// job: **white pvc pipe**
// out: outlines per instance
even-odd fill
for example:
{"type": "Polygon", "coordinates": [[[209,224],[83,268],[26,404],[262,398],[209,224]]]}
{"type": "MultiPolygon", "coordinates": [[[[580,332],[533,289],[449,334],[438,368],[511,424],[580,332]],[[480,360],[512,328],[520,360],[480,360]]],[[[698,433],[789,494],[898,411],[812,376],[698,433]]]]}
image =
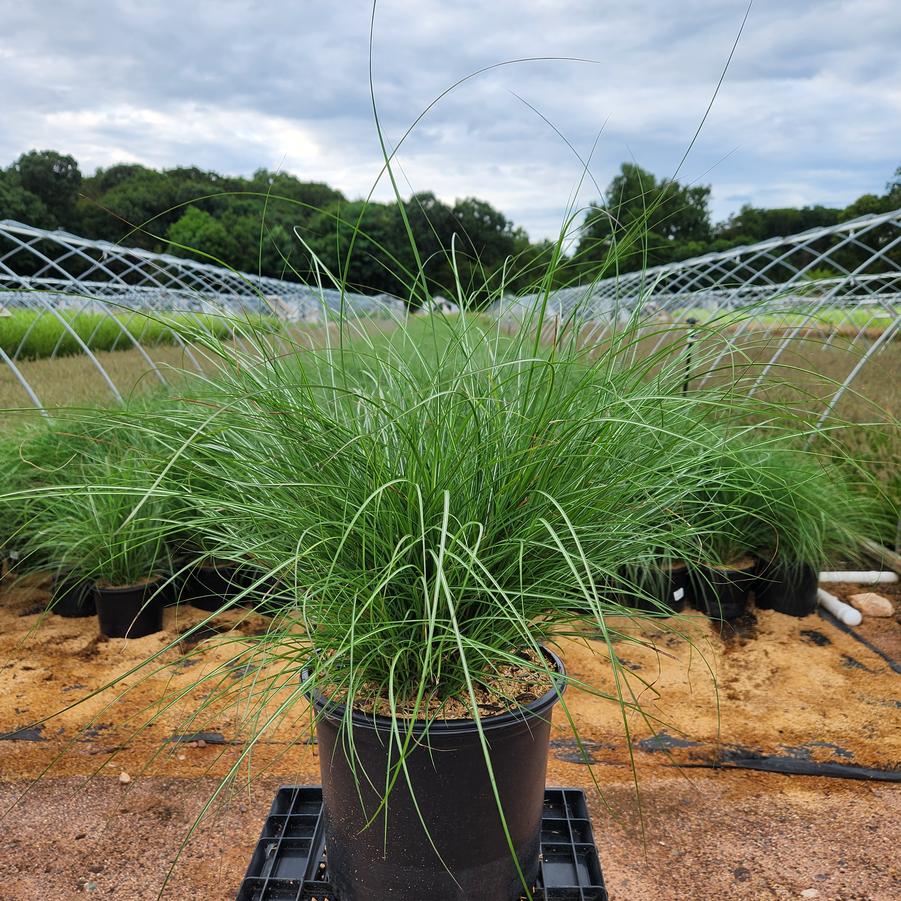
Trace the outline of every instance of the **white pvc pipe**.
{"type": "Polygon", "coordinates": [[[867,585],[894,583],[898,581],[898,574],[890,571],[827,571],[819,573],[819,581],[826,583],[838,583],[843,582],[867,585]]]}
{"type": "Polygon", "coordinates": [[[860,611],[846,604],[833,595],[822,589],[818,589],[817,594],[817,599],[820,605],[830,612],[838,619],[845,624],[849,626],[858,626],[862,621],[862,615],[860,611]]]}

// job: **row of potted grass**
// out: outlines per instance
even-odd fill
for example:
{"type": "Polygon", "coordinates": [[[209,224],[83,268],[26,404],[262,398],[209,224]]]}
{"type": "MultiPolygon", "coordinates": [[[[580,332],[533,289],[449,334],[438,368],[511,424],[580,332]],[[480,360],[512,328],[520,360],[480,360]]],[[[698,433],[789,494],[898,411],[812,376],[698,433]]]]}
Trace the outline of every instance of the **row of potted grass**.
{"type": "Polygon", "coordinates": [[[678,609],[687,603],[717,619],[734,620],[745,612],[752,591],[757,607],[797,616],[807,615],[816,608],[817,572],[830,561],[856,555],[860,538],[879,525],[878,505],[872,498],[854,492],[846,473],[790,446],[762,446],[736,441],[722,451],[726,459],[713,459],[701,464],[702,469],[709,467],[710,487],[699,491],[693,516],[702,527],[697,553],[690,558],[666,562],[661,568],[633,567],[625,583],[644,587],[646,595],[634,597],[637,604],[647,610],[669,607],[678,609]],[[725,520],[721,511],[730,510],[725,520]]]}
{"type": "MultiPolygon", "coordinates": [[[[14,559],[13,574],[44,572],[54,577],[50,611],[70,618],[97,614],[101,633],[110,637],[140,637],[161,630],[164,605],[184,602],[211,612],[224,608],[235,596],[244,595],[264,584],[247,560],[241,565],[209,557],[185,532],[179,512],[183,509],[172,492],[146,493],[157,477],[152,468],[153,442],[125,423],[115,411],[95,411],[92,415],[35,427],[17,438],[11,437],[0,443],[0,475],[7,491],[18,489],[19,497],[5,510],[6,544],[14,559]]],[[[129,415],[152,416],[159,399],[138,402],[129,415]]]]}
{"type": "MultiPolygon", "coordinates": [[[[5,494],[6,510],[16,506],[27,560],[50,559],[112,584],[152,577],[162,548],[189,546],[206,559],[252,562],[263,578],[278,577],[285,603],[252,652],[261,666],[277,664],[281,678],[248,694],[248,756],[273,719],[310,700],[319,741],[330,870],[339,897],[519,898],[534,887],[551,711],[557,703],[580,740],[563,692],[569,685],[609,698],[604,684],[568,675],[553,647],[579,624],[590,623],[624,712],[639,709],[616,649],[632,618],[672,609],[676,591],[658,592],[685,565],[717,592],[709,612],[729,615],[723,589],[749,568],[744,557],[767,561],[763,577],[801,578],[831,554],[851,555],[870,522],[866,496],[851,491],[843,471],[826,469],[781,425],[785,411],[726,386],[683,392],[684,361],[670,348],[641,359],[631,352],[639,323],[627,325],[596,358],[563,330],[552,345],[541,343],[541,308],[512,332],[477,319],[434,317],[373,337],[345,322],[320,350],[277,352],[254,329],[244,329],[252,350],[206,341],[221,363],[218,375],[173,399],[45,432],[31,440],[78,445],[41,468],[43,483],[5,494]],[[267,706],[286,684],[294,686],[273,715],[267,706]]],[[[202,705],[216,702],[215,680],[205,673],[202,705]]]]}
{"type": "MultiPolygon", "coordinates": [[[[18,537],[26,552],[19,570],[54,567],[58,578],[52,611],[72,616],[95,610],[95,594],[100,597],[101,629],[106,635],[138,637],[161,628],[164,599],[182,600],[208,610],[216,610],[245,583],[253,584],[252,569],[217,561],[192,546],[175,514],[175,505],[141,494],[156,476],[143,470],[127,471],[128,459],[109,431],[99,446],[107,457],[76,465],[83,480],[35,498],[27,527],[18,537]],[[133,491],[97,489],[104,482],[121,488],[127,477],[133,491]]],[[[734,509],[743,512],[729,532],[717,531],[715,523],[701,545],[703,562],[656,560],[626,567],[618,579],[611,580],[609,596],[625,607],[668,614],[691,604],[714,618],[732,620],[746,611],[750,592],[754,590],[758,606],[804,616],[816,607],[816,570],[832,554],[846,553],[866,525],[860,514],[870,514],[865,504],[816,464],[791,451],[752,453],[731,475],[752,475],[757,484],[769,479],[773,488],[768,519],[753,511],[762,494],[752,485],[729,485],[734,509]],[[791,489],[777,490],[787,482],[791,489]]],[[[46,470],[52,463],[45,453],[54,436],[63,443],[55,451],[83,457],[88,436],[77,432],[60,435],[52,430],[16,452],[21,466],[39,450],[46,470]]],[[[71,477],[71,461],[65,475],[71,477]]]]}
{"type": "Polygon", "coordinates": [[[82,343],[93,351],[132,350],[135,340],[144,346],[171,344],[189,340],[199,329],[224,339],[232,333],[225,317],[198,313],[163,313],[148,315],[138,312],[107,313],[88,310],[66,309],[53,310],[39,309],[13,309],[0,317],[0,347],[7,355],[20,359],[39,359],[84,353],[82,343]]]}
{"type": "Polygon", "coordinates": [[[155,560],[150,568],[144,567],[133,572],[150,572],[146,577],[133,576],[122,585],[112,585],[106,577],[92,578],[96,573],[86,575],[81,568],[64,568],[53,572],[52,595],[49,611],[65,617],[77,618],[97,615],[100,633],[108,637],[140,638],[162,630],[164,607],[183,603],[208,612],[220,612],[242,598],[250,605],[271,609],[277,601],[271,596],[271,584],[263,582],[252,568],[204,558],[183,557],[173,565],[172,558],[155,560]]]}

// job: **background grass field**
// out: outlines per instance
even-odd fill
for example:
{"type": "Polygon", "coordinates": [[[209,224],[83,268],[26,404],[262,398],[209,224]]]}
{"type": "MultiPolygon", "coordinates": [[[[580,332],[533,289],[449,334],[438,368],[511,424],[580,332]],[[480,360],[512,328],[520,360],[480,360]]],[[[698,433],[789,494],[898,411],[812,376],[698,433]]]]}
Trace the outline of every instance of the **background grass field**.
{"type": "MultiPolygon", "coordinates": [[[[111,315],[105,312],[72,309],[54,310],[13,309],[6,315],[0,315],[0,348],[13,359],[31,360],[85,353],[80,341],[92,351],[125,351],[134,348],[135,340],[145,347],[176,345],[201,330],[220,338],[230,337],[231,329],[226,318],[211,314],[171,312],[148,315],[138,312],[124,312],[111,315]]],[[[272,317],[271,324],[278,326],[278,320],[272,317]]]]}

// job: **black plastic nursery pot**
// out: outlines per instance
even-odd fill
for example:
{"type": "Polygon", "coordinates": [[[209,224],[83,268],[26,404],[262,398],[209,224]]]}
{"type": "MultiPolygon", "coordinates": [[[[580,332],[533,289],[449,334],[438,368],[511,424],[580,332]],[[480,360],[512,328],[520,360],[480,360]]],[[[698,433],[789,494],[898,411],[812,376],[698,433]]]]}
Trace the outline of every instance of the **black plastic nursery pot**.
{"type": "Polygon", "coordinates": [[[647,597],[635,597],[634,602],[635,609],[644,611],[661,613],[663,608],[676,612],[682,611],[692,594],[692,588],[689,570],[684,562],[676,561],[648,571],[639,579],[639,583],[644,592],[659,603],[652,603],[647,597]]]}
{"type": "Polygon", "coordinates": [[[818,573],[814,567],[804,564],[789,564],[778,562],[761,563],[755,588],[755,598],[756,606],[761,609],[771,609],[784,614],[799,617],[807,616],[816,611],[817,603],[818,573]]]}
{"type": "Polygon", "coordinates": [[[108,637],[139,638],[162,630],[164,600],[161,588],[165,582],[161,576],[140,585],[121,587],[94,586],[94,595],[101,633],[108,637]]]}
{"type": "Polygon", "coordinates": [[[97,612],[93,587],[92,583],[65,573],[55,575],[53,583],[53,595],[50,609],[54,613],[67,618],[76,618],[92,616],[97,612]]]}
{"type": "Polygon", "coordinates": [[[248,580],[235,564],[214,561],[193,566],[186,574],[178,599],[200,609],[211,612],[221,609],[228,601],[247,587],[248,580]]]}
{"type": "Polygon", "coordinates": [[[731,565],[719,566],[701,566],[692,576],[692,584],[695,606],[711,618],[729,621],[737,619],[747,611],[751,592],[756,588],[758,563],[755,558],[747,557],[731,565]]]}
{"type": "MultiPolygon", "coordinates": [[[[524,893],[516,862],[531,888],[538,876],[540,835],[552,709],[564,687],[559,685],[519,711],[483,718],[480,723],[488,746],[495,783],[516,858],[506,838],[475,722],[470,720],[438,721],[412,723],[416,745],[406,758],[406,775],[401,771],[381,811],[387,772],[398,756],[391,718],[352,713],[352,752],[347,731],[340,728],[343,709],[329,703],[321,696],[314,697],[325,815],[330,878],[340,901],[370,901],[377,898],[420,898],[435,901],[514,901],[524,893]]],[[[561,676],[564,672],[561,660],[545,651],[561,676]]]]}

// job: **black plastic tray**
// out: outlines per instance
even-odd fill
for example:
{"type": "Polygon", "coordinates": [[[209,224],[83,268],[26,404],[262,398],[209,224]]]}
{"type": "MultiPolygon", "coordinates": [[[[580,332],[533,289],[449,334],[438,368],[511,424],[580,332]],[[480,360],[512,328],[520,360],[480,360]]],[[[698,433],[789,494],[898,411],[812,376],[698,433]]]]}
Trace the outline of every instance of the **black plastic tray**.
{"type": "MultiPolygon", "coordinates": [[[[341,901],[330,889],[326,860],[321,788],[317,786],[284,786],[278,790],[236,901],[341,901]]],[[[538,884],[533,894],[534,901],[608,901],[583,790],[568,788],[548,788],[545,793],[541,838],[541,869],[538,884]]]]}

